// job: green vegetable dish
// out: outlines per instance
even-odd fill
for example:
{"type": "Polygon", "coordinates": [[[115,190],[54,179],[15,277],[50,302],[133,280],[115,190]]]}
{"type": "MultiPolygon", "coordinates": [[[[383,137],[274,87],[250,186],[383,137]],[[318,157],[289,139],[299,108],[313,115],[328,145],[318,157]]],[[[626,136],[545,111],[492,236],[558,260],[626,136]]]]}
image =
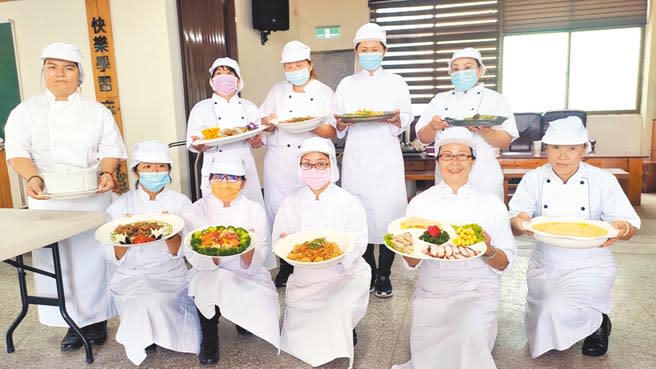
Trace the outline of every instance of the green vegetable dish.
{"type": "Polygon", "coordinates": [[[226,226],[210,226],[200,231],[196,231],[192,235],[190,243],[193,250],[201,254],[211,256],[227,256],[239,254],[245,251],[251,245],[251,237],[248,231],[242,227],[226,226]]]}

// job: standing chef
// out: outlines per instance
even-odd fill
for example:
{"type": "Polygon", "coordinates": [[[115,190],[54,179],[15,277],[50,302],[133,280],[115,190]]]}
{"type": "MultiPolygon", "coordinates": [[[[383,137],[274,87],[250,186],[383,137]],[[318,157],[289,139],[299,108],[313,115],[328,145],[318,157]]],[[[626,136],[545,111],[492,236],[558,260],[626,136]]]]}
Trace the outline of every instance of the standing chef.
{"type": "Polygon", "coordinates": [[[351,113],[361,109],[380,111],[395,111],[394,116],[388,119],[365,123],[346,123],[337,117],[335,123],[339,139],[347,135],[342,165],[342,187],[360,200],[366,211],[368,226],[368,246],[364,256],[372,271],[370,291],[376,290],[375,296],[383,298],[392,296],[392,285],[389,277],[394,254],[383,245],[383,237],[389,224],[393,219],[403,216],[407,202],[404,174],[404,165],[398,136],[408,128],[413,118],[408,84],[399,76],[385,71],[381,66],[383,57],[387,50],[386,41],[386,34],[383,28],[373,23],[368,23],[359,28],[353,41],[356,55],[361,70],[343,79],[337,87],[335,98],[335,114],[351,113]],[[374,256],[374,244],[380,245],[379,263],[377,268],[374,256]]]}
{"type": "MultiPolygon", "coordinates": [[[[115,184],[113,175],[120,159],[126,159],[124,144],[110,111],[94,100],[81,95],[78,89],[84,78],[79,49],[71,44],[51,43],[44,48],[41,56],[43,78],[47,89],[41,94],[30,98],[18,105],[11,113],[5,128],[7,159],[14,170],[26,181],[29,209],[105,211],[111,201],[111,191],[115,184]],[[96,168],[98,173],[98,192],[88,197],[64,200],[49,199],[44,194],[45,182],[39,173],[60,170],[75,170],[96,168]]],[[[116,314],[107,286],[106,265],[93,231],[89,231],[59,242],[67,311],[92,344],[102,344],[106,339],[106,320],[116,314]]],[[[56,307],[38,305],[40,323],[53,326],[68,327],[56,307]]],[[[52,252],[46,248],[32,251],[34,267],[41,269],[53,271],[52,252]]],[[[56,292],[55,281],[51,278],[35,274],[35,289],[39,295],[54,296],[56,292]]],[[[69,351],[82,347],[82,341],[70,327],[61,344],[61,351],[69,351]]]]}
{"type": "MultiPolygon", "coordinates": [[[[311,48],[300,42],[295,40],[286,44],[283,50],[281,60],[286,80],[279,82],[272,87],[260,108],[261,113],[267,117],[262,120],[267,124],[273,120],[286,120],[294,117],[319,116],[327,116],[332,111],[334,94],[331,88],[316,79],[316,71],[310,58],[311,48]]],[[[271,226],[283,199],[303,187],[296,174],[297,159],[301,144],[305,139],[316,136],[331,138],[335,136],[335,128],[328,124],[321,124],[310,132],[292,133],[282,130],[270,124],[271,135],[266,138],[267,152],[264,159],[264,193],[267,216],[271,226]]],[[[275,281],[277,287],[284,287],[293,267],[280,258],[280,269],[275,281]]]]}
{"type": "Polygon", "coordinates": [[[546,149],[548,163],[527,173],[520,182],[509,204],[511,214],[516,214],[511,221],[515,236],[527,233],[524,224],[536,216],[569,217],[586,220],[600,220],[610,222],[619,232],[617,237],[609,239],[601,247],[586,249],[566,249],[539,242],[533,251],[528,266],[528,290],[525,318],[525,326],[531,356],[535,358],[553,349],[566,350],[583,338],[582,354],[590,356],[600,356],[607,352],[611,323],[608,315],[611,309],[611,293],[617,270],[614,258],[608,247],[617,240],[628,240],[635,234],[641,222],[615,177],[603,170],[581,162],[584,155],[590,148],[587,131],[578,117],[569,117],[551,122],[543,138],[546,149]]]}
{"type": "MultiPolygon", "coordinates": [[[[477,115],[491,115],[508,117],[501,125],[493,127],[475,126],[468,128],[474,133],[478,155],[470,177],[470,183],[481,191],[494,193],[503,199],[503,176],[500,165],[495,157],[494,148],[503,148],[508,146],[513,140],[519,136],[514,117],[507,99],[497,92],[487,88],[479,80],[483,76],[485,69],[480,52],[473,48],[467,48],[454,52],[449,62],[449,72],[454,90],[440,93],[433,98],[423,112],[415,127],[417,135],[421,142],[429,144],[439,138],[439,134],[450,126],[444,119],[448,118],[461,119],[477,115]]],[[[437,183],[441,174],[436,170],[437,183]]]]}

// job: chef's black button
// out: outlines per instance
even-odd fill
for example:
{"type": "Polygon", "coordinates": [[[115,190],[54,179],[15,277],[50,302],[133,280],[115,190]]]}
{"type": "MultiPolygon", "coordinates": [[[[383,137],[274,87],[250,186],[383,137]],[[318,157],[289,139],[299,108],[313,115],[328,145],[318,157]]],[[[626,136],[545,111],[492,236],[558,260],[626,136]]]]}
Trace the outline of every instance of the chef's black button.
{"type": "Polygon", "coordinates": [[[291,147],[291,145],[289,144],[287,144],[287,147],[291,147]]]}
{"type": "Polygon", "coordinates": [[[289,110],[289,113],[292,113],[292,110],[289,110]]]}
{"type": "Polygon", "coordinates": [[[224,150],[220,149],[219,148],[219,152],[222,152],[224,150]]]}
{"type": "Polygon", "coordinates": [[[299,145],[297,147],[299,150],[301,146],[299,145]]]}
{"type": "Polygon", "coordinates": [[[218,104],[219,103],[215,101],[214,104],[218,104]]]}
{"type": "Polygon", "coordinates": [[[455,95],[455,91],[451,93],[453,94],[451,95],[455,95]]]}
{"type": "Polygon", "coordinates": [[[547,207],[548,209],[548,205],[545,204],[543,207],[546,209],[547,207]]]}
{"type": "Polygon", "coordinates": [[[580,183],[582,186],[585,182],[584,181],[580,181],[580,183]]]}
{"type": "Polygon", "coordinates": [[[585,211],[585,207],[581,207],[581,211],[585,211]]]}
{"type": "Polygon", "coordinates": [[[311,98],[310,97],[310,101],[313,101],[315,99],[311,98]]]}
{"type": "Polygon", "coordinates": [[[221,118],[223,117],[218,117],[219,120],[223,119],[221,118]]]}
{"type": "Polygon", "coordinates": [[[290,100],[292,97],[292,95],[289,95],[290,100]]]}
{"type": "Polygon", "coordinates": [[[475,108],[471,108],[471,110],[475,110],[475,108]]]}
{"type": "Polygon", "coordinates": [[[238,101],[238,104],[242,104],[241,100],[239,103],[238,101]]]}
{"type": "Polygon", "coordinates": [[[448,110],[448,106],[447,108],[444,109],[447,110],[448,110]]]}
{"type": "Polygon", "coordinates": [[[549,179],[547,179],[546,182],[549,183],[552,181],[549,179]]]}
{"type": "Polygon", "coordinates": [[[476,93],[480,95],[482,93],[479,91],[476,93]]]}
{"type": "Polygon", "coordinates": [[[242,116],[241,118],[242,120],[246,118],[242,116]]]}

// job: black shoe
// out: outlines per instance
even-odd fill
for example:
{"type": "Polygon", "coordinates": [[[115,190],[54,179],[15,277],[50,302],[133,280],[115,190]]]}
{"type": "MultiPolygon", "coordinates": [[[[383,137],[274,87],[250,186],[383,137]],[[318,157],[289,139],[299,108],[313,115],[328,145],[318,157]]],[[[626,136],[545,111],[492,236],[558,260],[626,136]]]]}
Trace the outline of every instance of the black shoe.
{"type": "Polygon", "coordinates": [[[606,314],[602,314],[603,319],[601,324],[599,328],[589,336],[585,338],[582,348],[582,354],[588,356],[599,356],[603,355],[607,352],[608,348],[608,338],[610,334],[611,330],[611,322],[609,318],[606,314]]]}
{"type": "Polygon", "coordinates": [[[375,284],[375,296],[381,298],[388,298],[392,296],[392,285],[389,277],[379,276],[375,284]]]}
{"type": "Polygon", "coordinates": [[[375,291],[375,288],[377,277],[376,275],[372,273],[370,284],[370,288],[369,291],[370,293],[375,291]]]}
{"type": "Polygon", "coordinates": [[[280,269],[274,280],[274,283],[276,287],[285,287],[286,285],[291,272],[281,269],[280,269]]]}
{"type": "Polygon", "coordinates": [[[218,342],[209,340],[207,341],[203,340],[201,344],[199,355],[199,363],[203,365],[214,365],[218,363],[219,359],[218,342]]]}
{"type": "Polygon", "coordinates": [[[236,329],[238,334],[244,336],[252,335],[253,333],[238,325],[236,325],[236,329]]]}
{"type": "Polygon", "coordinates": [[[103,322],[96,323],[82,328],[82,332],[84,333],[90,344],[97,345],[101,345],[106,342],[107,336],[107,321],[101,321],[103,322]]]}
{"type": "Polygon", "coordinates": [[[157,352],[157,346],[156,344],[152,344],[145,348],[145,350],[147,355],[153,354],[157,352]]]}
{"type": "Polygon", "coordinates": [[[358,341],[358,338],[355,328],[353,330],[353,346],[356,346],[358,341]]]}
{"type": "Polygon", "coordinates": [[[199,355],[199,363],[205,365],[213,365],[218,363],[219,357],[218,321],[220,314],[220,310],[215,307],[215,315],[210,319],[205,318],[197,309],[197,312],[200,323],[202,338],[199,355]]]}
{"type": "Polygon", "coordinates": [[[73,329],[69,328],[66,335],[64,337],[61,342],[61,352],[68,352],[73,351],[79,349],[83,345],[83,341],[80,337],[73,329]]]}

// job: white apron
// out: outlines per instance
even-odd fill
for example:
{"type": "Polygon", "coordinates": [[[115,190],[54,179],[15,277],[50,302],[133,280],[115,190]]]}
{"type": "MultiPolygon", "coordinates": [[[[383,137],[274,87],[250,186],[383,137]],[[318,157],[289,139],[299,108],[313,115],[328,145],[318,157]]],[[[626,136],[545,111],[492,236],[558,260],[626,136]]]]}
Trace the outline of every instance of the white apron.
{"type": "MultiPolygon", "coordinates": [[[[611,309],[611,294],[616,272],[616,264],[609,248],[575,249],[560,248],[546,244],[538,243],[531,256],[528,268],[528,291],[525,318],[525,327],[531,356],[535,358],[552,349],[565,350],[597,330],[601,324],[602,318],[601,313],[609,313],[611,309]]],[[[587,177],[581,177],[580,170],[565,184],[554,178],[543,178],[538,215],[573,217],[590,220],[590,190],[587,177]]]]}
{"type": "MultiPolygon", "coordinates": [[[[265,212],[260,205],[240,196],[229,208],[219,208],[219,201],[211,198],[203,198],[193,205],[197,218],[192,223],[193,227],[228,224],[256,230],[256,240],[257,244],[251,266],[247,269],[241,268],[240,256],[222,257],[219,267],[214,266],[210,258],[188,255],[187,258],[194,267],[189,273],[189,296],[193,296],[196,306],[203,315],[210,320],[215,314],[215,306],[219,307],[222,316],[275,346],[280,348],[280,332],[279,323],[280,309],[278,295],[268,270],[262,265],[265,258],[268,243],[266,239],[257,241],[258,237],[263,238],[268,229],[265,212]],[[257,224],[252,223],[252,207],[258,207],[257,224]]],[[[189,222],[189,212],[185,210],[185,221],[189,222]]]]}
{"type": "MultiPolygon", "coordinates": [[[[108,319],[117,314],[107,287],[107,283],[110,271],[103,258],[100,244],[94,237],[95,230],[91,230],[59,242],[59,246],[67,311],[78,326],[82,327],[108,319]]],[[[86,105],[75,100],[67,102],[51,102],[47,115],[48,125],[48,136],[38,140],[33,139],[33,149],[41,153],[50,151],[49,161],[56,164],[67,164],[87,168],[97,166],[98,160],[96,147],[95,126],[86,126],[82,119],[88,113],[84,111],[86,105]]],[[[103,193],[84,198],[65,200],[44,200],[28,199],[29,209],[92,211],[105,211],[111,201],[111,193],[103,193]]],[[[40,323],[52,326],[68,327],[57,307],[38,305],[40,323]]],[[[34,274],[36,295],[50,297],[56,297],[56,287],[54,278],[34,274]]],[[[37,268],[54,272],[52,250],[44,248],[32,251],[33,265],[37,268]]],[[[36,112],[29,119],[38,119],[41,112],[36,112]]],[[[39,167],[40,170],[49,169],[39,167]]]]}
{"type": "MultiPolygon", "coordinates": [[[[126,355],[135,365],[139,365],[146,357],[145,349],[152,344],[174,351],[197,354],[200,346],[200,334],[198,317],[193,300],[187,295],[187,268],[179,250],[177,257],[171,255],[165,242],[161,241],[154,244],[130,248],[120,261],[115,259],[113,246],[105,245],[105,256],[111,263],[119,265],[111,278],[109,287],[119,312],[120,321],[115,340],[125,346],[126,355]]],[[[120,218],[126,213],[135,214],[166,211],[175,215],[180,215],[184,207],[191,203],[184,195],[165,189],[152,202],[146,193],[139,188],[124,195],[112,204],[108,210],[113,219],[120,218]]]]}
{"type": "MultiPolygon", "coordinates": [[[[352,368],[354,351],[352,331],[364,316],[368,306],[371,269],[361,256],[364,251],[364,236],[360,246],[351,251],[354,255],[346,255],[345,259],[353,260],[353,264],[345,271],[341,264],[326,269],[310,270],[296,267],[289,278],[286,289],[286,308],[281,337],[281,349],[315,367],[341,357],[349,357],[349,368],[352,368]]],[[[298,231],[329,229],[336,231],[347,231],[347,222],[335,207],[341,208],[346,206],[338,204],[342,197],[329,197],[327,202],[313,201],[305,203],[298,231]]],[[[335,186],[330,186],[322,195],[340,195],[343,190],[335,186]]]]}

